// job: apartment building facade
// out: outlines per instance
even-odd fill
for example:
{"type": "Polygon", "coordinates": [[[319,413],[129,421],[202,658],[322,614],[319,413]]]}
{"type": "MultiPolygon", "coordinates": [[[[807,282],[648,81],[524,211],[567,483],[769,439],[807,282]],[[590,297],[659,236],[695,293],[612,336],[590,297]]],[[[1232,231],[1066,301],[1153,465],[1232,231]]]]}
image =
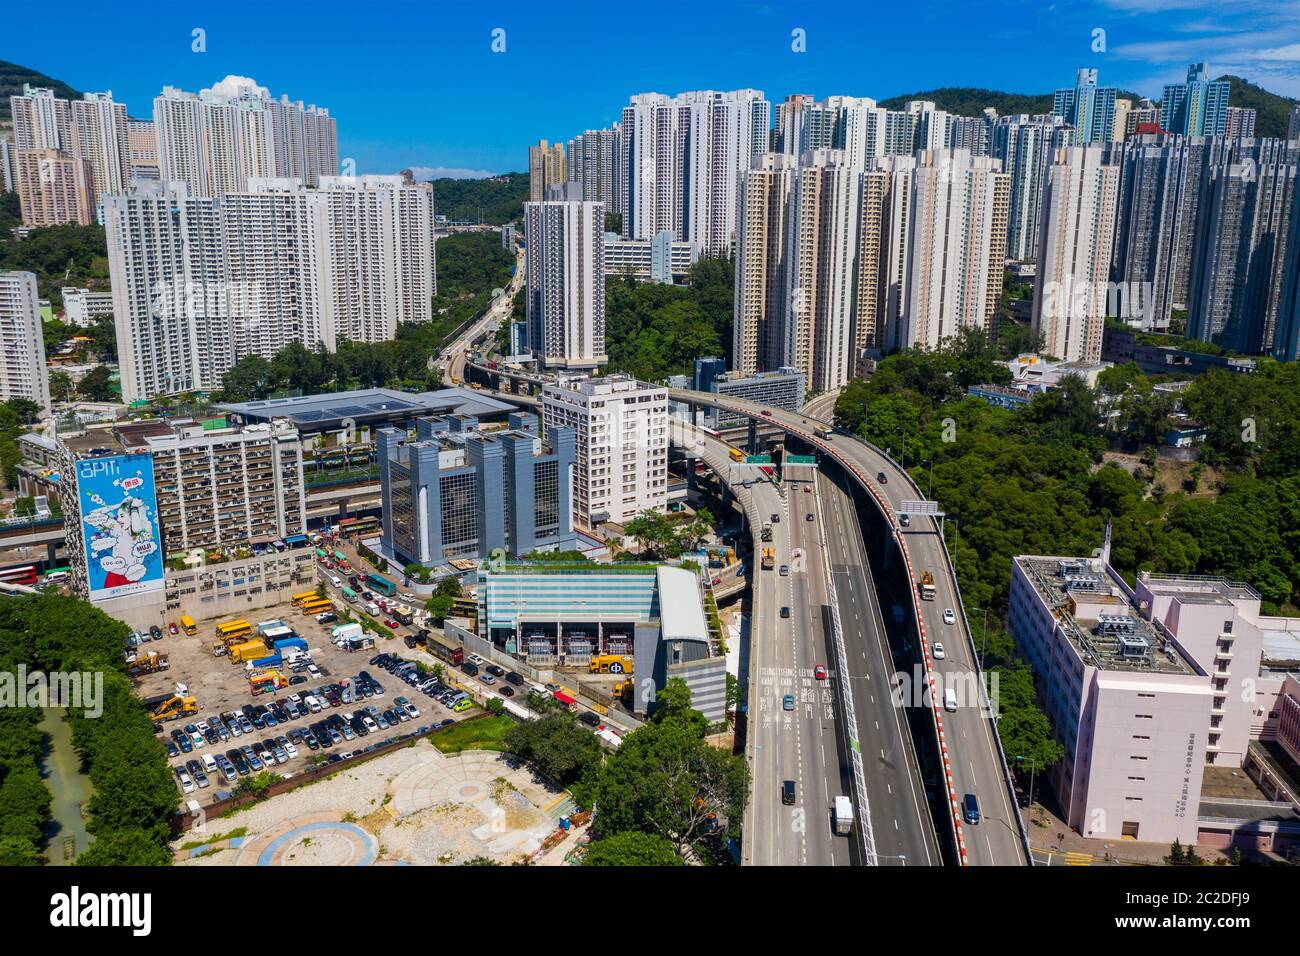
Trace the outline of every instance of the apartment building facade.
{"type": "Polygon", "coordinates": [[[30,272],[4,271],[0,273],[0,401],[22,398],[32,401],[44,411],[49,412],[51,404],[36,275],[30,272]]]}
{"type": "Polygon", "coordinates": [[[667,505],[668,389],[651,385],[622,374],[596,378],[561,377],[555,384],[544,385],[541,398],[545,432],[555,428],[570,428],[576,436],[576,462],[573,493],[574,521],[582,527],[592,528],[606,521],[624,523],[644,511],[665,512],[667,505]]]}
{"type": "MultiPolygon", "coordinates": [[[[572,198],[525,203],[524,215],[527,250],[525,299],[528,346],[533,356],[543,368],[593,369],[608,361],[605,345],[605,259],[604,204],[572,198]]],[[[571,191],[578,196],[581,192],[571,183],[571,191]]]]}

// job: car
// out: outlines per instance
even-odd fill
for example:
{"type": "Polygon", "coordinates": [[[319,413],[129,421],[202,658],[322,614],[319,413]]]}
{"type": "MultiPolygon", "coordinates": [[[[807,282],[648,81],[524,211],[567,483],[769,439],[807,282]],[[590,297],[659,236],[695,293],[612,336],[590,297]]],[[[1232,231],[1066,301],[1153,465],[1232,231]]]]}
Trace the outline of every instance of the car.
{"type": "Polygon", "coordinates": [[[792,693],[788,693],[783,696],[783,710],[788,711],[793,711],[795,708],[795,697],[792,693]]]}
{"type": "Polygon", "coordinates": [[[963,799],[963,816],[966,822],[971,825],[978,825],[981,817],[979,805],[976,796],[972,793],[966,793],[963,799]]]}
{"type": "Polygon", "coordinates": [[[438,726],[445,727],[453,725],[456,722],[451,718],[442,720],[438,726]]]}
{"type": "Polygon", "coordinates": [[[309,662],[307,666],[307,672],[312,679],[319,679],[322,675],[322,673],[314,663],[309,662]]]}
{"type": "Polygon", "coordinates": [[[796,558],[800,557],[803,553],[801,548],[796,547],[791,551],[792,557],[796,558]]]}
{"type": "Polygon", "coordinates": [[[811,493],[812,489],[811,485],[805,485],[803,489],[803,493],[811,493]]]}
{"type": "Polygon", "coordinates": [[[184,794],[188,794],[192,793],[196,790],[196,786],[189,773],[177,767],[176,774],[184,794]]]}
{"type": "Polygon", "coordinates": [[[239,719],[239,725],[243,734],[252,734],[256,728],[255,726],[249,718],[245,716],[241,716],[239,719]]]}
{"type": "Polygon", "coordinates": [[[364,590],[361,595],[362,598],[368,602],[373,601],[374,595],[370,590],[364,590]]]}
{"type": "Polygon", "coordinates": [[[203,772],[208,773],[216,773],[218,769],[218,765],[214,756],[209,754],[203,756],[202,764],[203,772]]]}
{"type": "Polygon", "coordinates": [[[316,736],[311,730],[306,730],[303,735],[303,743],[312,751],[319,749],[320,744],[316,736]]]}
{"type": "Polygon", "coordinates": [[[790,572],[789,566],[783,563],[779,568],[779,572],[780,576],[789,576],[790,572]]]}
{"type": "Polygon", "coordinates": [[[168,625],[168,629],[169,633],[173,636],[179,635],[179,629],[178,625],[174,622],[170,622],[168,625]]]}
{"type": "Polygon", "coordinates": [[[280,739],[279,742],[282,749],[283,749],[290,759],[295,758],[300,754],[295,744],[285,739],[280,739]]]}
{"type": "Polygon", "coordinates": [[[504,676],[507,681],[514,685],[519,686],[524,683],[524,678],[518,673],[512,671],[506,673],[504,676]]]}
{"type": "Polygon", "coordinates": [[[154,641],[161,640],[163,636],[163,633],[161,629],[157,624],[150,627],[149,634],[154,641]]]}
{"type": "Polygon", "coordinates": [[[501,696],[509,698],[514,696],[515,692],[511,686],[507,685],[503,685],[496,690],[501,696]]]}
{"type": "Polygon", "coordinates": [[[464,698],[453,705],[452,710],[458,713],[470,709],[473,705],[473,701],[468,698],[464,698]]]}
{"type": "Polygon", "coordinates": [[[494,664],[490,664],[485,669],[489,674],[499,678],[504,676],[506,672],[505,672],[504,668],[494,664]]]}
{"type": "Polygon", "coordinates": [[[791,608],[788,606],[782,606],[780,609],[780,617],[783,619],[787,619],[791,617],[791,608]]]}
{"type": "Polygon", "coordinates": [[[242,754],[238,754],[232,761],[235,767],[237,773],[241,776],[246,776],[251,773],[251,769],[248,763],[242,754]]]}
{"type": "Polygon", "coordinates": [[[780,523],[780,515],[777,513],[771,513],[771,524],[780,523]]]}
{"type": "Polygon", "coordinates": [[[815,520],[815,516],[813,512],[806,513],[806,521],[811,522],[815,520]]]}
{"type": "Polygon", "coordinates": [[[179,734],[173,738],[180,749],[182,753],[190,753],[195,749],[191,738],[187,735],[177,732],[179,734]]]}
{"type": "Polygon", "coordinates": [[[415,705],[409,702],[405,702],[401,707],[408,717],[412,719],[420,717],[420,711],[415,705]]]}
{"type": "Polygon", "coordinates": [[[910,517],[908,513],[900,513],[898,516],[900,526],[905,528],[910,526],[910,517]]]}
{"type": "Polygon", "coordinates": [[[299,686],[308,683],[308,679],[300,674],[289,677],[289,686],[299,686]]]}
{"type": "Polygon", "coordinates": [[[317,622],[323,625],[333,623],[338,621],[338,615],[332,612],[322,612],[316,616],[317,622]]]}
{"type": "Polygon", "coordinates": [[[479,681],[485,685],[493,685],[497,680],[489,674],[483,674],[478,677],[479,681]]]}
{"type": "Polygon", "coordinates": [[[934,642],[932,646],[932,655],[935,660],[945,660],[945,652],[943,644],[940,642],[934,642]]]}
{"type": "Polygon", "coordinates": [[[794,780],[784,780],[781,789],[781,800],[784,805],[794,805],[796,801],[796,784],[794,780]]]}
{"type": "Polygon", "coordinates": [[[578,715],[578,720],[594,729],[601,723],[598,715],[589,711],[585,711],[578,715]]]}
{"type": "Polygon", "coordinates": [[[955,616],[954,611],[950,608],[945,608],[943,612],[943,623],[950,626],[955,624],[955,616]]]}
{"type": "Polygon", "coordinates": [[[817,664],[814,669],[814,678],[817,680],[825,680],[827,676],[827,670],[825,666],[821,664],[817,664]]]}
{"type": "Polygon", "coordinates": [[[163,741],[169,758],[174,758],[180,755],[180,751],[176,743],[170,740],[163,741]]]}
{"type": "Polygon", "coordinates": [[[401,626],[399,622],[391,618],[387,618],[383,620],[383,625],[390,629],[396,629],[401,626]]]}
{"type": "Polygon", "coordinates": [[[888,479],[886,474],[882,471],[877,473],[877,479],[880,484],[887,484],[888,479]]]}

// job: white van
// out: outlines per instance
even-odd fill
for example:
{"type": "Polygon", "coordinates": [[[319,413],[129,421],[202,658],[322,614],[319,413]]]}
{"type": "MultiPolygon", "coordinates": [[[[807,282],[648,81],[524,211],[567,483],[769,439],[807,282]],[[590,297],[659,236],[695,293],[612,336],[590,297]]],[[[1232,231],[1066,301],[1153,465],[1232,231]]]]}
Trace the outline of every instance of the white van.
{"type": "Polygon", "coordinates": [[[949,712],[955,712],[958,706],[956,693],[952,687],[944,689],[944,709],[949,712]]]}
{"type": "Polygon", "coordinates": [[[202,764],[206,772],[213,775],[218,774],[218,766],[214,758],[211,754],[205,754],[202,758],[202,764]]]}
{"type": "Polygon", "coordinates": [[[341,589],[343,586],[343,582],[339,577],[335,576],[331,576],[330,580],[332,585],[337,589],[341,589]]]}

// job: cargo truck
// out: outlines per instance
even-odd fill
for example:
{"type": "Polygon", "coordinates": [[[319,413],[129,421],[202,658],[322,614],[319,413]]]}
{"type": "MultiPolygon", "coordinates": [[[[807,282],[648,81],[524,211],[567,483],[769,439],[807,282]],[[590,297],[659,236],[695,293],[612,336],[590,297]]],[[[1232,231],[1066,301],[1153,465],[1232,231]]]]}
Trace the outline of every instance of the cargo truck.
{"type": "Polygon", "coordinates": [[[167,655],[151,651],[137,658],[128,664],[128,676],[133,678],[165,670],[169,667],[167,655]]]}
{"type": "Polygon", "coordinates": [[[935,596],[935,587],[933,574],[928,569],[922,572],[919,584],[919,592],[922,600],[933,600],[935,596]]]}
{"type": "Polygon", "coordinates": [[[771,547],[767,547],[762,550],[761,565],[762,570],[771,570],[774,566],[774,549],[771,547]]]}
{"type": "Polygon", "coordinates": [[[634,671],[634,660],[631,656],[617,655],[598,655],[589,660],[589,673],[632,674],[634,671]]]}
{"type": "Polygon", "coordinates": [[[835,797],[834,804],[834,832],[838,835],[849,835],[852,831],[854,820],[852,803],[847,796],[840,795],[835,797]]]}
{"type": "Polygon", "coordinates": [[[232,664],[243,664],[266,655],[268,651],[266,643],[260,639],[239,644],[231,648],[229,652],[232,664]]]}

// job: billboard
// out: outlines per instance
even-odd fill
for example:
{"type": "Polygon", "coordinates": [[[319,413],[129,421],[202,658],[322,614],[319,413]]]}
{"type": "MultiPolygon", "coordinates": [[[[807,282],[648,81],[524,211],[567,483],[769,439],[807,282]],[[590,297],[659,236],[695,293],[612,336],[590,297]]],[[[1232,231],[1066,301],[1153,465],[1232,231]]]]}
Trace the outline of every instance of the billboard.
{"type": "Polygon", "coordinates": [[[77,489],[83,532],[90,601],[99,601],[158,590],[164,587],[164,568],[158,519],[152,457],[148,453],[87,459],[76,461],[77,489]]]}

